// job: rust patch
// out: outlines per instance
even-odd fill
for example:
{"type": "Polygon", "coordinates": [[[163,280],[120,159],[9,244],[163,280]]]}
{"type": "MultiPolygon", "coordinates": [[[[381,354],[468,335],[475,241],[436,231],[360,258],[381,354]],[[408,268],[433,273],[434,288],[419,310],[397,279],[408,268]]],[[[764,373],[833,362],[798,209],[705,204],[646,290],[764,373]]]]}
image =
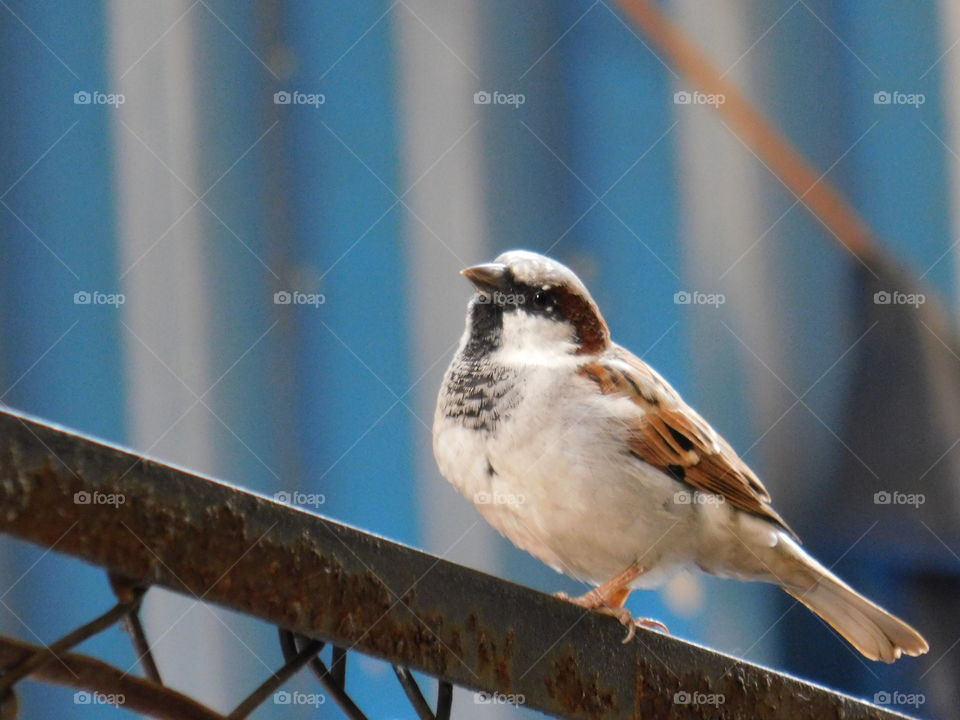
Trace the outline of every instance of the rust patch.
{"type": "Polygon", "coordinates": [[[798,682],[793,685],[775,682],[758,668],[742,665],[731,667],[723,665],[711,672],[705,672],[692,654],[679,673],[665,672],[665,667],[653,658],[638,658],[635,678],[633,718],[673,717],[678,714],[678,706],[682,705],[683,717],[712,720],[718,717],[782,718],[789,717],[795,720],[821,720],[825,718],[874,717],[857,712],[847,713],[845,708],[852,705],[831,703],[828,697],[810,692],[810,688],[798,682]]]}
{"type": "Polygon", "coordinates": [[[503,692],[510,692],[512,685],[511,671],[515,633],[511,630],[506,633],[501,649],[497,643],[488,633],[481,629],[475,615],[471,614],[468,618],[467,625],[469,630],[476,635],[477,668],[481,674],[492,673],[496,679],[498,688],[503,692]]]}
{"type": "Polygon", "coordinates": [[[494,670],[500,687],[504,688],[504,691],[509,693],[512,687],[510,669],[512,662],[515,633],[511,628],[506,635],[503,653],[498,658],[494,670]]]}
{"type": "Polygon", "coordinates": [[[158,583],[264,617],[277,618],[280,625],[344,643],[362,643],[365,651],[388,657],[403,657],[412,665],[443,676],[462,660],[486,684],[510,688],[514,636],[483,627],[474,614],[463,628],[446,623],[439,612],[412,611],[415,589],[398,598],[371,569],[356,570],[347,546],[342,553],[318,551],[317,538],[305,535],[292,540],[282,527],[274,527],[246,503],[206,501],[205,506],[178,487],[167,488],[162,481],[145,492],[135,485],[121,506],[94,503],[64,506],[64,498],[97,485],[102,493],[122,493],[125,484],[118,473],[94,481],[49,463],[17,473],[14,487],[0,488],[0,495],[18,498],[20,507],[11,504],[4,520],[6,530],[18,531],[68,554],[83,556],[140,583],[158,583]],[[60,508],[38,523],[34,512],[37,507],[60,508]]]}
{"type": "Polygon", "coordinates": [[[600,718],[608,716],[617,710],[613,691],[600,686],[598,676],[592,679],[584,678],[580,673],[576,661],[569,652],[554,662],[552,670],[545,681],[547,691],[551,698],[559,702],[568,713],[593,718],[600,718]]]}

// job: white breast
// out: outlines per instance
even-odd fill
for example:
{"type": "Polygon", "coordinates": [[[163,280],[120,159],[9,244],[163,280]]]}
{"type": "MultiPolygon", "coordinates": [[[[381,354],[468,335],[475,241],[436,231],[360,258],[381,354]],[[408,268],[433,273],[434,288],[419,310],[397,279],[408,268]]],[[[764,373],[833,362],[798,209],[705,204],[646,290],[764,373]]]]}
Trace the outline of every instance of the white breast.
{"type": "Polygon", "coordinates": [[[528,353],[516,378],[519,401],[508,416],[489,432],[474,430],[438,411],[434,431],[434,449],[442,474],[476,505],[485,518],[508,538],[559,571],[598,585],[637,561],[650,572],[635,583],[638,587],[656,585],[670,572],[693,561],[697,507],[676,503],[676,494],[687,486],[624,453],[627,422],[641,410],[627,399],[599,395],[589,382],[576,376],[573,369],[577,359],[569,356],[549,364],[532,364],[528,353]]]}

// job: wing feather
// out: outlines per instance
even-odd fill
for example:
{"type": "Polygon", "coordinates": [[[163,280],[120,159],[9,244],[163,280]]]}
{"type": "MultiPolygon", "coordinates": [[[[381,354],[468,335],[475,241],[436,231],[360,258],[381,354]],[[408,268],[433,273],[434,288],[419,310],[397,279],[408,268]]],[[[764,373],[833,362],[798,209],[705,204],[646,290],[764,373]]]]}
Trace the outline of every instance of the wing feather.
{"type": "Polygon", "coordinates": [[[685,403],[677,392],[654,370],[638,358],[619,346],[613,345],[610,351],[600,358],[584,364],[579,369],[580,375],[595,383],[601,393],[625,395],[642,410],[631,427],[629,451],[639,459],[690,485],[692,489],[721,496],[734,507],[772,521],[795,537],[793,531],[770,505],[770,495],[759,479],[726,441],[697,413],[685,403]]]}

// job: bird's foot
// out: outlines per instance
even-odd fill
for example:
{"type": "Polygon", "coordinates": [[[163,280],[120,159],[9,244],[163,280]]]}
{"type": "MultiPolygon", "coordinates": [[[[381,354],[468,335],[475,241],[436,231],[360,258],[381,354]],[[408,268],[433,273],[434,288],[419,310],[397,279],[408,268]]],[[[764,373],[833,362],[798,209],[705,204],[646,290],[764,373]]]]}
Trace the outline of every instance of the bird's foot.
{"type": "Polygon", "coordinates": [[[605,595],[599,588],[580,596],[574,597],[562,592],[555,593],[554,596],[572,603],[589,610],[595,611],[615,618],[622,624],[628,628],[627,634],[622,642],[626,644],[634,638],[637,626],[660,631],[670,634],[666,625],[659,621],[649,618],[634,618],[626,607],[618,606],[613,606],[605,602],[605,595]]]}
{"type": "Polygon", "coordinates": [[[628,609],[624,607],[601,607],[593,609],[603,614],[609,615],[615,618],[627,628],[627,633],[621,643],[625,644],[629,643],[635,636],[637,627],[642,627],[648,629],[657,630],[669,634],[669,630],[666,625],[661,622],[651,618],[634,618],[628,609]]]}

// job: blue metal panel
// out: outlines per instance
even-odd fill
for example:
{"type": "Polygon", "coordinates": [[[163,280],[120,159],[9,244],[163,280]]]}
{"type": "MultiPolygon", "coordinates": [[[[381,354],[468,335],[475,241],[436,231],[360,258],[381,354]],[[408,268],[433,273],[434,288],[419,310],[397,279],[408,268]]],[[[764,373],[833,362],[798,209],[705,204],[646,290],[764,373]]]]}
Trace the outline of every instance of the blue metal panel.
{"type": "MultiPolygon", "coordinates": [[[[327,4],[296,0],[271,11],[213,0],[189,14],[208,62],[200,80],[201,194],[278,119],[268,136],[237,164],[206,199],[229,229],[200,207],[212,288],[211,374],[217,378],[277,319],[280,325],[229,373],[210,401],[230,430],[215,424],[222,474],[256,489],[324,493],[324,512],[410,543],[418,542],[413,447],[428,448],[430,418],[410,415],[407,306],[404,279],[402,176],[399,169],[391,24],[404,7],[381,1],[327,4]],[[322,305],[274,305],[276,290],[323,294],[322,305]],[[323,105],[274,105],[275,91],[324,94],[323,105]],[[280,13],[278,37],[261,33],[269,12],[280,13]],[[277,188],[268,151],[290,170],[277,188]],[[289,238],[278,238],[276,205],[283,204],[289,238]]],[[[524,93],[524,105],[481,108],[492,251],[522,246],[550,253],[574,266],[593,290],[619,342],[646,356],[739,447],[749,446],[744,370],[727,347],[717,354],[727,386],[699,391],[688,360],[693,344],[673,293],[686,287],[679,237],[671,74],[605,4],[495,1],[482,6],[485,58],[476,90],[524,93]]],[[[2,401],[113,440],[124,441],[120,316],[114,306],[74,305],[74,292],[117,292],[109,105],[74,105],[74,92],[110,92],[104,56],[107,34],[102,7],[90,1],[70,16],[14,0],[0,10],[0,186],[4,292],[0,296],[2,401]]],[[[952,296],[953,266],[948,225],[943,118],[934,5],[811,0],[791,8],[748,60],[765,69],[757,95],[765,112],[824,171],[849,151],[830,173],[898,254],[910,260],[939,289],[952,296]],[[923,107],[875,105],[877,91],[925,94],[923,107]]],[[[805,351],[777,372],[800,393],[852,343],[845,313],[851,260],[800,206],[764,242],[778,258],[777,284],[786,336],[805,351]]],[[[7,541],[7,587],[39,558],[39,564],[3,600],[46,641],[107,607],[112,599],[101,573],[7,541]]],[[[865,670],[799,610],[787,619],[790,669],[861,692],[913,683],[905,666],[865,670]]],[[[824,462],[835,442],[817,425],[786,419],[782,427],[808,455],[783,459],[781,482],[809,482],[813,497],[835,479],[802,474],[813,453],[824,462]]],[[[840,570],[869,594],[903,607],[889,588],[901,585],[892,570],[854,552],[840,570]]],[[[578,588],[503,542],[504,573],[545,590],[578,588]]],[[[387,716],[401,693],[381,664],[364,662],[351,684],[388,688],[363,697],[371,716],[387,716]]],[[[847,366],[833,369],[806,400],[829,425],[838,421],[847,366]]],[[[703,625],[676,616],[652,593],[638,593],[630,603],[634,612],[663,619],[680,636],[704,639],[703,625]]],[[[70,691],[26,685],[22,700],[27,716],[54,716],[71,703],[70,691]]],[[[134,659],[125,639],[114,630],[84,648],[123,662],[134,659]]],[[[766,32],[786,7],[762,2],[755,7],[754,37],[766,32]]],[[[767,197],[772,221],[796,200],[772,179],[767,197]]],[[[9,611],[0,610],[3,626],[13,634],[32,636],[9,611]]],[[[249,627],[264,658],[274,658],[265,629],[249,627]]],[[[793,508],[786,514],[802,532],[817,522],[793,508]]],[[[715,591],[727,606],[743,595],[738,589],[715,591]]],[[[827,562],[844,549],[812,543],[827,562]]],[[[756,609],[772,605],[771,595],[757,594],[756,609]]]]}
{"type": "MultiPolygon", "coordinates": [[[[785,412],[800,395],[829,429],[839,426],[850,363],[834,364],[856,339],[848,325],[853,257],[837,246],[835,239],[771,173],[760,202],[764,210],[764,228],[776,224],[753,252],[766,252],[775,279],[767,284],[777,292],[770,300],[783,349],[778,362],[763,358],[789,389],[776,398],[785,412]]],[[[756,69],[755,101],[773,123],[821,173],[830,170],[826,178],[836,183],[843,180],[844,156],[858,136],[847,140],[835,122],[847,92],[841,83],[844,47],[819,20],[832,24],[828,3],[817,2],[797,5],[784,15],[786,8],[771,4],[756,4],[750,37],[768,36],[750,52],[749,61],[756,69]]],[[[776,505],[816,555],[829,565],[835,555],[815,543],[816,536],[828,530],[818,526],[817,498],[826,495],[835,478],[813,469],[829,467],[843,447],[806,408],[799,404],[767,433],[763,446],[747,457],[769,486],[776,505]]],[[[755,627],[756,638],[767,632],[768,643],[780,646],[778,663],[796,663],[797,656],[806,655],[807,644],[797,642],[797,628],[814,637],[821,633],[832,646],[822,650],[828,658],[847,653],[802,606],[778,620],[794,600],[772,589],[763,594],[768,613],[755,627]]],[[[745,365],[757,373],[769,372],[750,357],[745,365]]],[[[757,436],[768,428],[758,427],[757,436]]]]}
{"type": "MultiPolygon", "coordinates": [[[[0,300],[4,403],[115,441],[124,441],[124,393],[119,345],[119,312],[115,305],[74,304],[75,292],[117,293],[109,123],[113,105],[74,104],[74,92],[109,92],[104,53],[106,30],[101,4],[90,2],[76,12],[56,13],[37,3],[11,2],[0,11],[0,87],[5,101],[0,106],[0,191],[8,208],[0,207],[3,291],[0,300]]],[[[109,607],[114,600],[102,572],[32,548],[20,546],[5,539],[5,577],[0,594],[6,607],[0,613],[4,631],[32,641],[49,641],[109,607]]],[[[71,689],[24,684],[20,701],[24,717],[56,717],[68,706],[70,717],[98,717],[102,708],[73,706],[71,689]]],[[[130,664],[135,659],[127,641],[115,631],[89,642],[84,648],[130,664]]]]}
{"type": "Polygon", "coordinates": [[[394,202],[402,190],[397,164],[389,14],[378,21],[390,6],[381,2],[367,2],[336,8],[304,2],[291,4],[286,32],[298,69],[288,82],[291,90],[324,94],[326,102],[318,108],[289,106],[283,118],[295,186],[290,188],[297,256],[291,261],[307,274],[318,278],[317,288],[326,301],[318,308],[307,307],[300,312],[302,413],[311,485],[328,494],[329,510],[341,518],[409,542],[415,540],[414,500],[411,496],[412,438],[423,438],[427,431],[398,400],[409,389],[405,287],[401,285],[403,254],[400,241],[404,209],[394,202]],[[372,27],[361,42],[346,52],[360,34],[372,27]]]}
{"type": "MultiPolygon", "coordinates": [[[[291,169],[289,195],[293,254],[290,265],[317,284],[311,290],[324,294],[324,305],[293,308],[298,338],[296,366],[297,407],[306,486],[327,496],[323,511],[343,520],[412,544],[418,540],[413,447],[429,443],[430,417],[415,419],[403,403],[412,404],[404,395],[413,383],[408,371],[409,333],[405,296],[407,292],[430,292],[430,288],[404,288],[402,236],[405,210],[394,201],[404,190],[398,165],[394,61],[391,27],[396,13],[407,11],[382,0],[346,4],[297,1],[286,7],[281,37],[297,70],[276,89],[323,94],[326,102],[318,107],[289,105],[280,108],[285,161],[291,169]]],[[[382,663],[360,663],[361,674],[350,681],[379,691],[365,694],[364,709],[373,717],[387,717],[402,700],[400,688],[382,663]]]]}
{"type": "MultiPolygon", "coordinates": [[[[957,162],[937,137],[947,140],[941,93],[942,67],[938,62],[946,48],[930,39],[940,37],[936,4],[905,4],[884,0],[867,5],[851,2],[841,4],[837,14],[838,28],[862,61],[880,77],[876,79],[861,69],[859,59],[844,57],[849,86],[843,114],[845,136],[856,136],[871,123],[878,122],[872,133],[850,153],[850,195],[889,248],[945,297],[955,297],[955,282],[949,214],[948,162],[957,162]],[[874,93],[923,94],[924,104],[875,104],[874,93]]],[[[840,569],[879,603],[908,612],[916,606],[907,595],[913,578],[909,569],[884,560],[877,548],[889,544],[896,546],[899,540],[892,525],[879,525],[870,538],[848,554],[840,569]]],[[[841,669],[842,686],[871,698],[875,692],[894,688],[908,692],[923,689],[922,678],[933,661],[916,661],[866,670],[849,658],[841,669]]],[[[825,673],[823,666],[812,661],[811,672],[825,673]]],[[[918,713],[918,707],[901,707],[905,712],[918,713]]],[[[929,639],[936,649],[936,638],[929,639]]]]}
{"type": "MultiPolygon", "coordinates": [[[[481,66],[472,69],[479,75],[477,90],[520,95],[522,104],[480,105],[476,107],[484,142],[484,185],[492,256],[509,248],[527,248],[555,254],[562,251],[564,235],[575,218],[590,206],[575,190],[579,183],[563,165],[571,161],[565,112],[569,98],[561,76],[563,51],[571,43],[578,42],[576,28],[554,44],[590,5],[578,2],[560,5],[542,0],[518,4],[504,0],[482,4],[484,50],[481,66]]],[[[471,102],[469,98],[456,98],[454,102],[471,102]]]]}
{"type": "Polygon", "coordinates": [[[857,205],[896,255],[904,259],[947,298],[956,296],[952,256],[943,257],[953,242],[949,224],[948,163],[955,163],[959,148],[947,148],[941,141],[948,141],[942,94],[943,71],[942,56],[948,49],[932,40],[941,37],[936,3],[899,3],[894,0],[883,0],[865,5],[854,2],[841,3],[837,13],[837,27],[862,61],[880,77],[874,79],[854,56],[844,55],[846,74],[850,84],[842,117],[846,142],[851,142],[873,122],[878,123],[870,135],[851,152],[849,191],[857,205]],[[893,103],[905,100],[908,104],[877,104],[873,99],[876,92],[899,93],[893,103]],[[909,95],[922,94],[922,104],[909,104],[909,95]]]}
{"type": "MultiPolygon", "coordinates": [[[[830,175],[895,255],[925,273],[950,246],[945,159],[947,153],[932,132],[944,137],[937,67],[921,79],[943,50],[929,39],[938,36],[934,4],[822,2],[799,4],[770,34],[775,42],[761,50],[769,87],[762,100],[774,120],[821,170],[834,166],[830,175]],[[925,93],[923,106],[875,104],[875,92],[925,93]]],[[[851,327],[850,304],[855,258],[831,247],[836,241],[805,213],[794,211],[778,228],[785,326],[798,349],[796,364],[783,375],[799,394],[849,348],[862,330],[851,327]]],[[[834,570],[873,599],[889,607],[908,608],[898,590],[908,587],[908,579],[882,562],[875,549],[883,543],[884,527],[879,525],[857,548],[836,547],[816,502],[845,480],[812,469],[829,467],[845,449],[811,416],[792,441],[806,450],[782,466],[795,487],[809,487],[807,498],[793,509],[807,511],[793,522],[814,554],[828,565],[845,554],[834,570]]],[[[923,662],[905,661],[892,666],[866,665],[838,644],[812,615],[795,609],[784,623],[785,669],[871,699],[875,691],[916,687],[923,662]]],[[[805,400],[831,429],[841,426],[849,374],[854,367],[852,356],[832,370],[805,400]]],[[[952,295],[952,262],[948,257],[927,273],[927,280],[952,295]]],[[[756,15],[759,30],[767,28],[783,9],[762,6],[756,15]]],[[[775,190],[774,218],[795,200],[775,190]]],[[[868,531],[873,518],[850,518],[868,531]]],[[[784,611],[793,601],[787,598],[780,603],[784,611]]]]}
{"type": "MultiPolygon", "coordinates": [[[[774,124],[827,179],[847,189],[841,181],[858,134],[848,139],[835,121],[848,92],[841,84],[845,48],[817,18],[831,25],[828,2],[800,3],[784,16],[784,8],[762,3],[756,6],[752,34],[758,36],[773,26],[768,39],[753,50],[749,59],[759,70],[756,102],[774,124]]],[[[781,317],[784,339],[804,338],[795,345],[804,352],[784,352],[784,366],[772,368],[796,394],[801,395],[833,364],[856,338],[847,327],[852,256],[838,246],[832,234],[770,173],[762,200],[769,225],[777,224],[762,242],[762,249],[769,249],[776,274],[777,297],[771,299],[781,317]]],[[[806,400],[831,428],[837,423],[841,408],[839,389],[845,386],[844,364],[824,376],[806,400]]],[[[812,417],[802,409],[786,418],[782,433],[771,438],[776,446],[787,433],[802,433],[802,447],[829,457],[837,444],[815,420],[813,434],[810,430],[812,417]]],[[[822,482],[828,479],[817,477],[806,480],[808,484],[822,482]]],[[[773,479],[773,487],[789,484],[773,479]]],[[[783,466],[770,469],[784,473],[783,466]]]]}
{"type": "Polygon", "coordinates": [[[269,330],[275,319],[274,293],[279,285],[283,263],[269,245],[265,226],[262,181],[266,174],[267,140],[275,130],[273,113],[264,113],[266,107],[272,108],[273,75],[261,62],[267,51],[259,46],[256,12],[249,6],[226,2],[207,2],[212,13],[201,7],[196,12],[198,47],[218,58],[218,62],[209,64],[199,80],[198,95],[203,104],[198,133],[202,147],[197,194],[202,195],[213,185],[203,204],[193,211],[202,216],[205,257],[213,305],[210,327],[211,382],[227,373],[207,400],[223,421],[212,424],[219,444],[218,472],[232,481],[267,493],[286,488],[282,484],[284,466],[275,451],[276,433],[268,425],[284,411],[272,407],[271,382],[272,359],[282,334],[269,330]]]}
{"type": "MultiPolygon", "coordinates": [[[[266,229],[266,200],[272,196],[263,186],[275,131],[273,107],[274,77],[265,64],[271,48],[263,45],[257,7],[213,0],[191,12],[198,55],[217,59],[205,64],[197,79],[199,153],[197,194],[203,196],[212,185],[213,189],[193,211],[200,216],[208,297],[210,301],[208,350],[210,382],[219,381],[205,401],[217,415],[210,424],[216,446],[217,475],[270,495],[278,491],[309,493],[304,481],[294,473],[295,459],[281,455],[278,439],[299,422],[291,408],[281,404],[284,395],[273,390],[284,382],[278,360],[288,349],[277,312],[288,307],[273,305],[273,293],[279,288],[284,259],[269,245],[274,236],[266,229]]],[[[276,631],[253,619],[230,613],[226,620],[232,634],[224,639],[234,647],[229,675],[223,679],[236,701],[265,678],[266,668],[278,665],[276,631]]],[[[289,708],[267,702],[258,712],[265,717],[290,717],[289,708]]],[[[200,394],[207,388],[193,388],[200,394]]]]}

